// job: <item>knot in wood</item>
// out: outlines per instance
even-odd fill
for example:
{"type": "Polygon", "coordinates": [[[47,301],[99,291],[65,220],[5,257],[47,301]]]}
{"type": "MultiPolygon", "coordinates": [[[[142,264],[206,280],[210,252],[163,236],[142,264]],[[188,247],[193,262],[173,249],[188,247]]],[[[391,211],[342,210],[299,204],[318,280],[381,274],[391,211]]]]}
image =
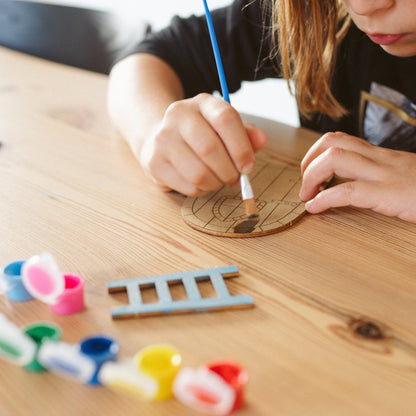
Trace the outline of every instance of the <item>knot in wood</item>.
{"type": "Polygon", "coordinates": [[[369,339],[383,339],[384,335],[382,329],[376,324],[370,321],[358,320],[353,322],[352,322],[351,326],[355,334],[361,337],[369,339]]]}

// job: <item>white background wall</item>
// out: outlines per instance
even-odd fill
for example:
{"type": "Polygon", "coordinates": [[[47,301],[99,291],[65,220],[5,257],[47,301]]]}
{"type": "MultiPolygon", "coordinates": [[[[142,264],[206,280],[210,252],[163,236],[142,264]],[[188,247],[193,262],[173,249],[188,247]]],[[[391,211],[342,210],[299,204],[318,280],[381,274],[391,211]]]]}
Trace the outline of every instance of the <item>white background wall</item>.
{"type": "MultiPolygon", "coordinates": [[[[150,23],[155,30],[167,25],[174,14],[185,16],[193,13],[201,15],[204,11],[202,0],[39,0],[48,3],[62,4],[114,11],[132,19],[144,20],[150,23]]],[[[232,103],[239,111],[264,117],[279,121],[295,126],[299,125],[298,115],[294,98],[290,95],[285,80],[265,80],[252,83],[244,83],[242,89],[230,97],[232,103]]],[[[207,0],[211,10],[228,4],[233,0],[207,0]]]]}

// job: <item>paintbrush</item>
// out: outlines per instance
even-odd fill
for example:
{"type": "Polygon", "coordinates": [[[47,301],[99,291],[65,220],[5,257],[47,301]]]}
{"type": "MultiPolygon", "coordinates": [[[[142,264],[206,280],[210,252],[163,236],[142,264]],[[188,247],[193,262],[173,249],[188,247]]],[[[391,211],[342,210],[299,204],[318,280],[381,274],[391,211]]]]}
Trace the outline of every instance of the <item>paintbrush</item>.
{"type": "MultiPolygon", "coordinates": [[[[240,178],[240,182],[242,197],[244,204],[246,216],[250,223],[250,227],[240,227],[241,230],[236,232],[251,232],[258,220],[258,211],[256,202],[254,198],[253,191],[248,176],[245,174],[241,174],[240,178]],[[248,231],[241,231],[246,229],[248,231]]],[[[222,92],[224,100],[231,104],[224,71],[216,37],[209,9],[206,0],[203,0],[208,28],[215,59],[222,92]]]]}
{"type": "Polygon", "coordinates": [[[246,214],[248,219],[258,218],[258,211],[256,201],[255,201],[253,192],[248,176],[245,174],[241,174],[240,179],[242,197],[244,204],[246,214]]]}

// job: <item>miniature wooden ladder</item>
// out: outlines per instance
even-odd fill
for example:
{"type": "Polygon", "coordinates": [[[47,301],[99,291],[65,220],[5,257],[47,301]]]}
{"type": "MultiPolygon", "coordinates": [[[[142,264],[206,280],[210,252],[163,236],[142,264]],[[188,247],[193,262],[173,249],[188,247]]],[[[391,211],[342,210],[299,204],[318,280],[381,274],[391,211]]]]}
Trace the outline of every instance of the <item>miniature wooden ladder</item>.
{"type": "Polygon", "coordinates": [[[249,307],[253,306],[253,299],[250,295],[231,296],[225,283],[224,278],[238,276],[239,271],[236,266],[226,266],[216,268],[182,272],[155,276],[134,278],[118,281],[112,281],[107,283],[108,293],[123,292],[127,292],[129,305],[115,308],[111,310],[112,317],[116,319],[137,316],[159,315],[172,313],[195,312],[200,312],[223,309],[249,307]],[[217,297],[211,298],[202,298],[198,287],[197,282],[210,280],[211,279],[212,284],[217,294],[217,297]],[[189,299],[173,301],[168,284],[182,283],[189,299]],[[143,303],[140,288],[155,287],[158,298],[158,302],[148,303],[143,303]]]}

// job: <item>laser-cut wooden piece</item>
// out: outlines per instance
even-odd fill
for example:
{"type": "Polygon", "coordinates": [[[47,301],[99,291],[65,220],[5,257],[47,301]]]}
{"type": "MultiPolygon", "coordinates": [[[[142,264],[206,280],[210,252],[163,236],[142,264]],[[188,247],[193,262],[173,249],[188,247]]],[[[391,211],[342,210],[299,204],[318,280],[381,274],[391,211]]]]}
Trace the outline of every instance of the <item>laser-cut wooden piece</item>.
{"type": "Polygon", "coordinates": [[[112,308],[111,314],[114,319],[142,316],[160,315],[173,313],[202,312],[235,308],[253,307],[253,299],[250,295],[231,296],[223,278],[237,277],[239,273],[237,266],[225,266],[216,268],[182,272],[162,275],[136,278],[107,282],[108,293],[127,292],[129,304],[121,307],[112,308]],[[202,298],[198,288],[197,282],[210,280],[217,294],[216,298],[202,298]],[[172,300],[169,285],[182,282],[189,299],[176,301],[172,300]],[[141,288],[148,288],[155,287],[159,301],[151,303],[142,303],[141,288]]]}
{"type": "Polygon", "coordinates": [[[252,229],[242,226],[246,217],[244,207],[239,188],[224,187],[218,191],[196,198],[187,198],[182,207],[182,217],[188,225],[202,232],[218,236],[231,237],[253,237],[262,236],[278,232],[289,227],[298,221],[306,212],[304,204],[298,196],[301,184],[301,173],[299,168],[276,162],[257,161],[255,168],[250,176],[251,183],[259,212],[259,220],[252,229]]]}

